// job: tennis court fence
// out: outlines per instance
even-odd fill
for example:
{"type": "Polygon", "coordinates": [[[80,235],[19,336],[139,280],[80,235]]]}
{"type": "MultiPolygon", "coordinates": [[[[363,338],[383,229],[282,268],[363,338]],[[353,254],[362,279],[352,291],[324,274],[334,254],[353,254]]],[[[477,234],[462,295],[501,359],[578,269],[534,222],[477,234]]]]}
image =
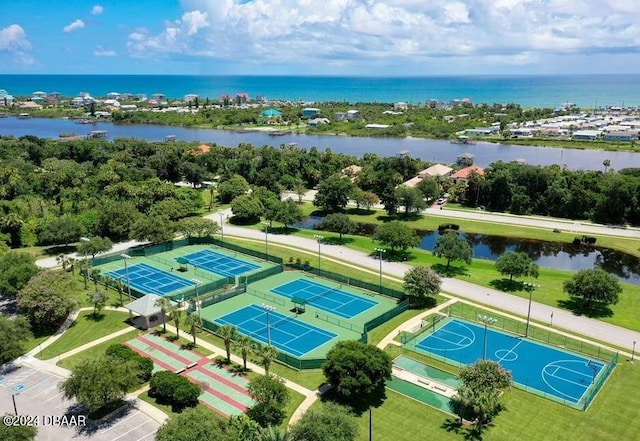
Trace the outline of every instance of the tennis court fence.
{"type": "Polygon", "coordinates": [[[218,303],[236,296],[246,291],[246,287],[243,285],[237,285],[232,288],[216,294],[209,294],[204,298],[201,297],[201,302],[202,308],[218,303]]]}
{"type": "Polygon", "coordinates": [[[246,292],[249,294],[264,300],[277,304],[281,306],[286,306],[286,301],[280,297],[276,296],[253,289],[247,287],[246,292]]]}
{"type": "Polygon", "coordinates": [[[409,308],[409,299],[405,299],[405,300],[401,302],[392,309],[376,317],[369,321],[364,324],[364,332],[367,333],[390,320],[405,311],[409,308]]]}
{"type": "Polygon", "coordinates": [[[364,328],[360,325],[357,325],[348,321],[339,319],[328,314],[319,311],[315,313],[315,317],[330,324],[352,331],[354,331],[362,334],[364,332],[364,328]]]}
{"type": "Polygon", "coordinates": [[[254,273],[246,276],[239,276],[239,283],[247,285],[247,284],[252,283],[259,281],[276,274],[283,272],[282,266],[273,266],[275,267],[270,267],[254,273]]]}
{"type": "Polygon", "coordinates": [[[360,288],[372,292],[398,299],[404,299],[405,295],[404,292],[390,288],[385,287],[378,284],[367,282],[354,278],[347,277],[341,274],[336,273],[316,268],[312,266],[290,262],[285,264],[285,268],[296,270],[301,270],[310,274],[320,276],[343,284],[349,286],[360,288]]]}

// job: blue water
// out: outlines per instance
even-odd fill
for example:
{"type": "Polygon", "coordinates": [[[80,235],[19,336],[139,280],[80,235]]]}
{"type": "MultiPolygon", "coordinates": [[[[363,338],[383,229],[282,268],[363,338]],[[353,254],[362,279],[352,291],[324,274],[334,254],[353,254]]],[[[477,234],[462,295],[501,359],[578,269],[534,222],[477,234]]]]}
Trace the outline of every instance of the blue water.
{"type": "Polygon", "coordinates": [[[251,98],[262,95],[268,99],[279,99],[300,101],[397,102],[423,103],[429,99],[448,101],[455,99],[469,98],[475,103],[518,103],[524,106],[554,107],[567,102],[590,108],[609,105],[640,105],[640,75],[562,75],[466,76],[396,77],[261,76],[182,76],[160,75],[0,75],[0,88],[16,96],[30,96],[34,91],[59,92],[65,96],[75,96],[80,92],[87,92],[97,97],[105,96],[108,92],[153,94],[162,93],[171,98],[180,98],[189,93],[195,93],[204,98],[216,99],[225,94],[234,95],[239,92],[248,93],[251,98]]]}

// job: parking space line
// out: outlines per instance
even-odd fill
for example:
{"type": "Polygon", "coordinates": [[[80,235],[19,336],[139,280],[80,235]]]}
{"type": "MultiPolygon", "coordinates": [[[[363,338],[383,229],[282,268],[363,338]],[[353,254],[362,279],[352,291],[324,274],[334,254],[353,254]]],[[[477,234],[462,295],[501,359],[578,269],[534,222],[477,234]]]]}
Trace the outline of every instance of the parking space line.
{"type": "Polygon", "coordinates": [[[24,393],[49,380],[50,376],[25,389],[20,392],[23,393],[24,393]]]}
{"type": "MultiPolygon", "coordinates": [[[[30,398],[36,398],[45,393],[49,391],[54,388],[57,388],[57,383],[53,385],[46,388],[32,397],[30,398]]],[[[52,378],[54,377],[49,377],[52,378]]]]}
{"type": "Polygon", "coordinates": [[[132,418],[137,414],[140,413],[140,410],[137,410],[126,418],[120,421],[108,428],[101,432],[103,433],[108,431],[114,428],[124,422],[132,418]]]}
{"type": "MultiPolygon", "coordinates": [[[[155,430],[153,431],[148,433],[137,440],[135,441],[140,441],[144,439],[145,439],[150,436],[154,437],[157,430],[155,430]]],[[[152,441],[155,438],[151,438],[152,441]]]]}
{"type": "Polygon", "coordinates": [[[52,400],[61,398],[62,397],[62,393],[58,392],[60,393],[56,393],[55,395],[48,399],[43,402],[44,403],[46,403],[52,400]]]}
{"type": "Polygon", "coordinates": [[[142,423],[119,436],[111,440],[111,441],[115,441],[121,438],[129,433],[142,426],[150,422],[152,422],[152,420],[148,419],[142,423]]]}

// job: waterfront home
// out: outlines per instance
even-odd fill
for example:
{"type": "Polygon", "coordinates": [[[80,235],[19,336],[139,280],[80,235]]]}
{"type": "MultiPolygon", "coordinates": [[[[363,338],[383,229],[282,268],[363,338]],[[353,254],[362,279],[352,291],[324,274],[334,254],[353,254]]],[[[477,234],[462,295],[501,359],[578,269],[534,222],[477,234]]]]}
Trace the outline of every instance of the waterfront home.
{"type": "Polygon", "coordinates": [[[454,185],[460,183],[467,184],[469,177],[473,172],[481,176],[484,175],[484,169],[478,166],[472,165],[461,169],[449,176],[454,185]]]}
{"type": "Polygon", "coordinates": [[[377,124],[373,123],[371,124],[367,124],[365,127],[365,128],[370,129],[383,129],[388,128],[391,126],[387,124],[377,124]]]}
{"type": "Polygon", "coordinates": [[[0,106],[3,106],[7,107],[12,105],[14,100],[14,97],[7,92],[6,90],[2,89],[0,89],[0,106]]]}
{"type": "Polygon", "coordinates": [[[94,130],[89,133],[88,138],[95,139],[107,139],[108,132],[105,130],[94,130]]]}
{"type": "Polygon", "coordinates": [[[441,164],[436,164],[432,166],[419,172],[418,175],[424,179],[430,179],[434,178],[438,176],[447,177],[453,172],[453,169],[445,165],[441,164]]]}
{"type": "Polygon", "coordinates": [[[152,95],[151,96],[151,100],[153,100],[160,104],[165,104],[168,102],[167,99],[166,95],[161,93],[156,93],[152,95]]]}
{"type": "Polygon", "coordinates": [[[621,142],[632,142],[638,140],[638,132],[629,130],[630,131],[624,131],[612,132],[604,133],[603,138],[604,141],[621,142]]]}
{"type": "Polygon", "coordinates": [[[408,104],[405,102],[396,102],[395,104],[394,102],[393,109],[396,111],[406,111],[408,108],[408,104]]]}
{"type": "Polygon", "coordinates": [[[36,101],[38,99],[42,100],[46,99],[47,95],[47,93],[43,91],[36,91],[31,94],[31,97],[32,101],[35,97],[36,101]]]}
{"type": "Polygon", "coordinates": [[[311,127],[317,127],[318,125],[322,125],[329,124],[330,122],[330,120],[326,118],[314,118],[309,120],[308,119],[307,125],[311,127]]]}
{"type": "Polygon", "coordinates": [[[186,94],[183,99],[185,103],[193,103],[197,100],[199,100],[199,95],[195,94],[186,94]]]}
{"type": "Polygon", "coordinates": [[[361,113],[359,110],[351,109],[353,110],[348,110],[346,113],[346,119],[349,121],[357,121],[362,119],[363,118],[361,113]]]}
{"type": "Polygon", "coordinates": [[[349,166],[342,169],[340,177],[343,178],[348,178],[353,182],[361,171],[363,167],[353,164],[349,166]]]}
{"type": "Polygon", "coordinates": [[[572,140],[580,140],[593,141],[599,138],[602,132],[599,130],[580,130],[573,132],[573,133],[571,137],[572,140]]]}
{"type": "Polygon", "coordinates": [[[200,144],[197,148],[193,149],[191,149],[189,153],[193,156],[196,156],[208,153],[211,151],[211,146],[210,146],[206,144],[200,144]]]}
{"type": "Polygon", "coordinates": [[[249,95],[246,93],[242,92],[238,92],[237,94],[236,92],[235,100],[237,105],[244,104],[246,104],[249,100],[249,95]]]}
{"type": "Polygon", "coordinates": [[[138,94],[136,94],[135,97],[138,101],[142,102],[147,101],[147,95],[142,93],[138,94]]]}
{"type": "Polygon", "coordinates": [[[320,110],[321,109],[308,107],[309,108],[306,108],[302,109],[302,118],[305,119],[309,119],[318,117],[320,114],[320,110]]]}
{"type": "Polygon", "coordinates": [[[121,98],[121,94],[117,92],[109,92],[108,94],[107,92],[106,98],[112,100],[118,100],[121,98]]]}
{"type": "Polygon", "coordinates": [[[282,113],[276,109],[270,108],[261,113],[261,115],[264,119],[268,120],[277,119],[281,117],[282,113]]]}
{"type": "Polygon", "coordinates": [[[500,129],[498,124],[498,126],[484,127],[479,127],[472,129],[467,129],[465,130],[465,134],[469,136],[486,136],[491,135],[498,134],[500,129]]]}

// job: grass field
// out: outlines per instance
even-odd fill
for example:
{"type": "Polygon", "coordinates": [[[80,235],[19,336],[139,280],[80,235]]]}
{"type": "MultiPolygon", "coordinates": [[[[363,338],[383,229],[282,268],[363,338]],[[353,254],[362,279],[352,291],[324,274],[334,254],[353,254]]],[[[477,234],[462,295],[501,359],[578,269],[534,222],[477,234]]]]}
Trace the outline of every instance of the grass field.
{"type": "Polygon", "coordinates": [[[104,355],[105,351],[110,345],[124,342],[133,339],[142,332],[137,330],[133,330],[124,334],[92,347],[78,353],[68,358],[62,360],[57,363],[60,366],[67,369],[73,369],[73,368],[86,360],[92,359],[96,359],[104,355]]]}
{"type": "Polygon", "coordinates": [[[76,320],[66,332],[57,340],[37,355],[37,358],[44,359],[49,359],[73,349],[127,327],[126,321],[129,317],[128,313],[117,311],[104,310],[95,318],[92,311],[82,311],[76,320]]]}

